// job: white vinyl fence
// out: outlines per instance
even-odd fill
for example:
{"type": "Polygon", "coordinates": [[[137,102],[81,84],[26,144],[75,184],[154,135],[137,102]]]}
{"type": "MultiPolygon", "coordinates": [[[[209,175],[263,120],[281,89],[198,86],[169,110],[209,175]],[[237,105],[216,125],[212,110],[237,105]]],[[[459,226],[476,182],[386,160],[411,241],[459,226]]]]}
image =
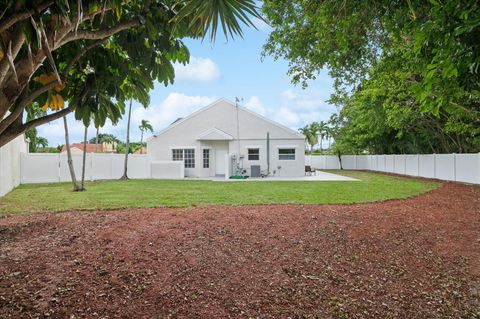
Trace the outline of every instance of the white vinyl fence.
{"type": "MultiPolygon", "coordinates": [[[[472,154],[440,154],[418,155],[346,155],[342,156],[342,165],[344,169],[381,171],[404,175],[432,178],[449,181],[456,181],[476,184],[480,184],[480,153],[472,154]]],[[[323,155],[305,156],[306,164],[318,169],[340,169],[340,163],[337,156],[323,155]]]]}
{"type": "Polygon", "coordinates": [[[20,158],[20,154],[27,152],[27,148],[28,146],[24,139],[23,135],[16,138],[2,147],[0,149],[0,197],[4,195],[20,184],[21,178],[20,158]]]}
{"type": "MultiPolygon", "coordinates": [[[[71,181],[66,154],[23,153],[21,156],[21,184],[32,183],[54,182],[71,181]]],[[[124,155],[118,154],[89,153],[86,156],[85,180],[95,180],[118,179],[123,175],[124,159],[124,155]]],[[[150,161],[147,155],[142,155],[130,154],[128,160],[128,178],[139,179],[151,178],[150,167],[150,161]]],[[[81,179],[82,165],[82,154],[72,154],[72,158],[77,179],[81,179]]]]}

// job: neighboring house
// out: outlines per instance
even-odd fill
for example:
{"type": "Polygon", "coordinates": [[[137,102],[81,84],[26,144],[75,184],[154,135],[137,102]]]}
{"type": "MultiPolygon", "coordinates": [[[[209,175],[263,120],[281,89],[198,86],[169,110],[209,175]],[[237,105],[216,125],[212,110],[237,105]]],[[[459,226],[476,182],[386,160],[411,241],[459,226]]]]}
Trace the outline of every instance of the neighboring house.
{"type": "Polygon", "coordinates": [[[148,155],[152,161],[184,161],[185,176],[196,177],[204,177],[234,175],[244,172],[248,176],[256,176],[259,172],[275,176],[304,176],[304,143],[305,137],[297,132],[225,99],[221,99],[184,118],[179,119],[163,130],[147,140],[148,155]]]}
{"type": "Polygon", "coordinates": [[[147,148],[144,146],[140,148],[135,151],[134,154],[145,154],[143,155],[147,154],[147,148]]]}
{"type": "Polygon", "coordinates": [[[105,142],[101,144],[102,148],[102,151],[100,152],[110,153],[114,153],[116,150],[116,144],[112,143],[105,142]]]}
{"type": "MultiPolygon", "coordinates": [[[[87,144],[86,147],[86,153],[96,153],[94,152],[100,153],[104,152],[102,144],[87,144]]],[[[80,143],[75,143],[70,145],[71,153],[74,154],[82,154],[83,150],[84,144],[80,143]]],[[[65,144],[62,148],[61,153],[65,153],[67,152],[65,144]]]]}

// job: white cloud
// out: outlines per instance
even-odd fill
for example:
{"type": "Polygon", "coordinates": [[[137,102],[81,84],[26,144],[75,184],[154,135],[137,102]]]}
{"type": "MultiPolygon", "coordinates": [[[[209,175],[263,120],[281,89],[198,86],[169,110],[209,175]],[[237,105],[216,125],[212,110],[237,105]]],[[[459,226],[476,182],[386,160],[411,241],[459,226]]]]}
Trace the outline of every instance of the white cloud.
{"type": "MultiPolygon", "coordinates": [[[[65,144],[65,135],[63,119],[59,119],[37,127],[38,135],[47,138],[49,146],[53,147],[65,144]]],[[[67,121],[70,143],[79,143],[83,141],[84,131],[84,125],[82,121],[76,121],[72,113],[67,116],[67,121]]],[[[126,132],[126,126],[123,121],[119,122],[117,126],[114,126],[108,119],[104,127],[100,128],[100,133],[106,133],[113,134],[119,138],[124,139],[126,132]]],[[[88,130],[88,134],[87,138],[89,139],[95,136],[96,130],[92,124],[88,130]]]]}
{"type": "Polygon", "coordinates": [[[157,132],[169,125],[178,118],[187,116],[199,109],[211,103],[216,99],[215,97],[201,96],[190,96],[180,93],[173,92],[169,94],[165,100],[159,105],[155,105],[147,108],[139,107],[135,108],[132,112],[132,122],[135,126],[139,125],[142,119],[149,120],[153,127],[155,132],[157,132]]]}
{"type": "Polygon", "coordinates": [[[175,76],[176,80],[182,80],[192,82],[212,82],[216,80],[220,77],[220,71],[218,67],[212,60],[208,58],[195,57],[191,56],[190,59],[190,64],[184,65],[177,63],[174,65],[175,71],[175,76]]]}
{"type": "Polygon", "coordinates": [[[301,121],[299,115],[293,111],[286,107],[282,107],[274,114],[273,119],[278,122],[288,127],[293,128],[297,127],[298,125],[301,121]]]}
{"type": "Polygon", "coordinates": [[[251,96],[247,102],[244,105],[246,108],[259,114],[264,116],[267,114],[267,110],[265,106],[263,104],[258,96],[251,96]]]}
{"type": "Polygon", "coordinates": [[[334,106],[327,104],[322,96],[323,92],[302,91],[298,92],[288,89],[280,93],[280,104],[269,116],[276,121],[289,127],[295,130],[314,121],[327,121],[332,113],[335,113],[336,109],[334,106]]]}

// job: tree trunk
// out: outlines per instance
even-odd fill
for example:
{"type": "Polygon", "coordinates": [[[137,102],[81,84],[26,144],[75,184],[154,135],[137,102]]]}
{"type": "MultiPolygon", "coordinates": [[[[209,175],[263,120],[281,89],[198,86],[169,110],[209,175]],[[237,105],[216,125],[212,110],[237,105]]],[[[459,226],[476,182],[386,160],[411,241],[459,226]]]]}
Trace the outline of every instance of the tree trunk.
{"type": "Polygon", "coordinates": [[[323,138],[324,137],[320,136],[320,154],[322,154],[322,146],[323,138]]]}
{"type": "Polygon", "coordinates": [[[329,138],[328,141],[328,148],[330,151],[331,145],[331,138],[329,138]]]}
{"type": "Polygon", "coordinates": [[[124,169],[124,173],[122,177],[120,179],[124,180],[128,179],[127,170],[128,164],[129,144],[129,138],[130,128],[131,116],[132,102],[132,98],[130,101],[129,108],[127,126],[126,143],[125,152],[124,169]]]}
{"type": "Polygon", "coordinates": [[[341,152],[337,152],[338,160],[339,158],[340,169],[343,170],[342,161],[341,156],[341,152]]]}
{"type": "Polygon", "coordinates": [[[65,133],[65,138],[67,154],[67,160],[71,177],[71,178],[73,185],[73,191],[79,191],[80,189],[77,183],[74,169],[73,164],[70,147],[69,140],[69,136],[67,122],[66,116],[63,116],[64,125],[65,133]]]}
{"type": "Polygon", "coordinates": [[[140,154],[143,154],[143,135],[144,131],[142,128],[141,133],[141,143],[140,154]]]}
{"type": "Polygon", "coordinates": [[[98,151],[99,141],[99,127],[97,127],[96,130],[96,136],[95,145],[96,143],[95,149],[95,153],[99,152],[98,151]]]}
{"type": "Polygon", "coordinates": [[[83,142],[84,142],[83,148],[82,167],[82,175],[81,180],[80,191],[85,191],[84,185],[85,175],[86,156],[87,146],[87,142],[88,126],[85,126],[84,134],[84,138],[83,142]]]}

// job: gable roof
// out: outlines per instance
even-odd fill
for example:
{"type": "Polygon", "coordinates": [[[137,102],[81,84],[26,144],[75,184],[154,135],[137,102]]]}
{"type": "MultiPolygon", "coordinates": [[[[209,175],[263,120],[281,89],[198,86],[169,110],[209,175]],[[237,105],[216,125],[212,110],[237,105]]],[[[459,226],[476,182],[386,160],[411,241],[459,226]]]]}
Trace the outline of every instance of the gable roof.
{"type": "MultiPolygon", "coordinates": [[[[167,127],[147,139],[149,141],[154,138],[166,132],[180,124],[190,119],[196,115],[211,108],[212,107],[223,101],[233,106],[237,105],[231,101],[225,98],[221,98],[217,100],[185,117],[178,119],[171,124],[167,127]]],[[[304,139],[305,136],[296,131],[285,126],[268,118],[246,108],[238,104],[239,109],[240,109],[261,119],[284,130],[288,131],[288,132],[297,136],[300,138],[304,139]]]]}
{"type": "Polygon", "coordinates": [[[213,127],[203,132],[196,137],[196,140],[233,140],[234,138],[233,136],[217,128],[213,127]]]}

